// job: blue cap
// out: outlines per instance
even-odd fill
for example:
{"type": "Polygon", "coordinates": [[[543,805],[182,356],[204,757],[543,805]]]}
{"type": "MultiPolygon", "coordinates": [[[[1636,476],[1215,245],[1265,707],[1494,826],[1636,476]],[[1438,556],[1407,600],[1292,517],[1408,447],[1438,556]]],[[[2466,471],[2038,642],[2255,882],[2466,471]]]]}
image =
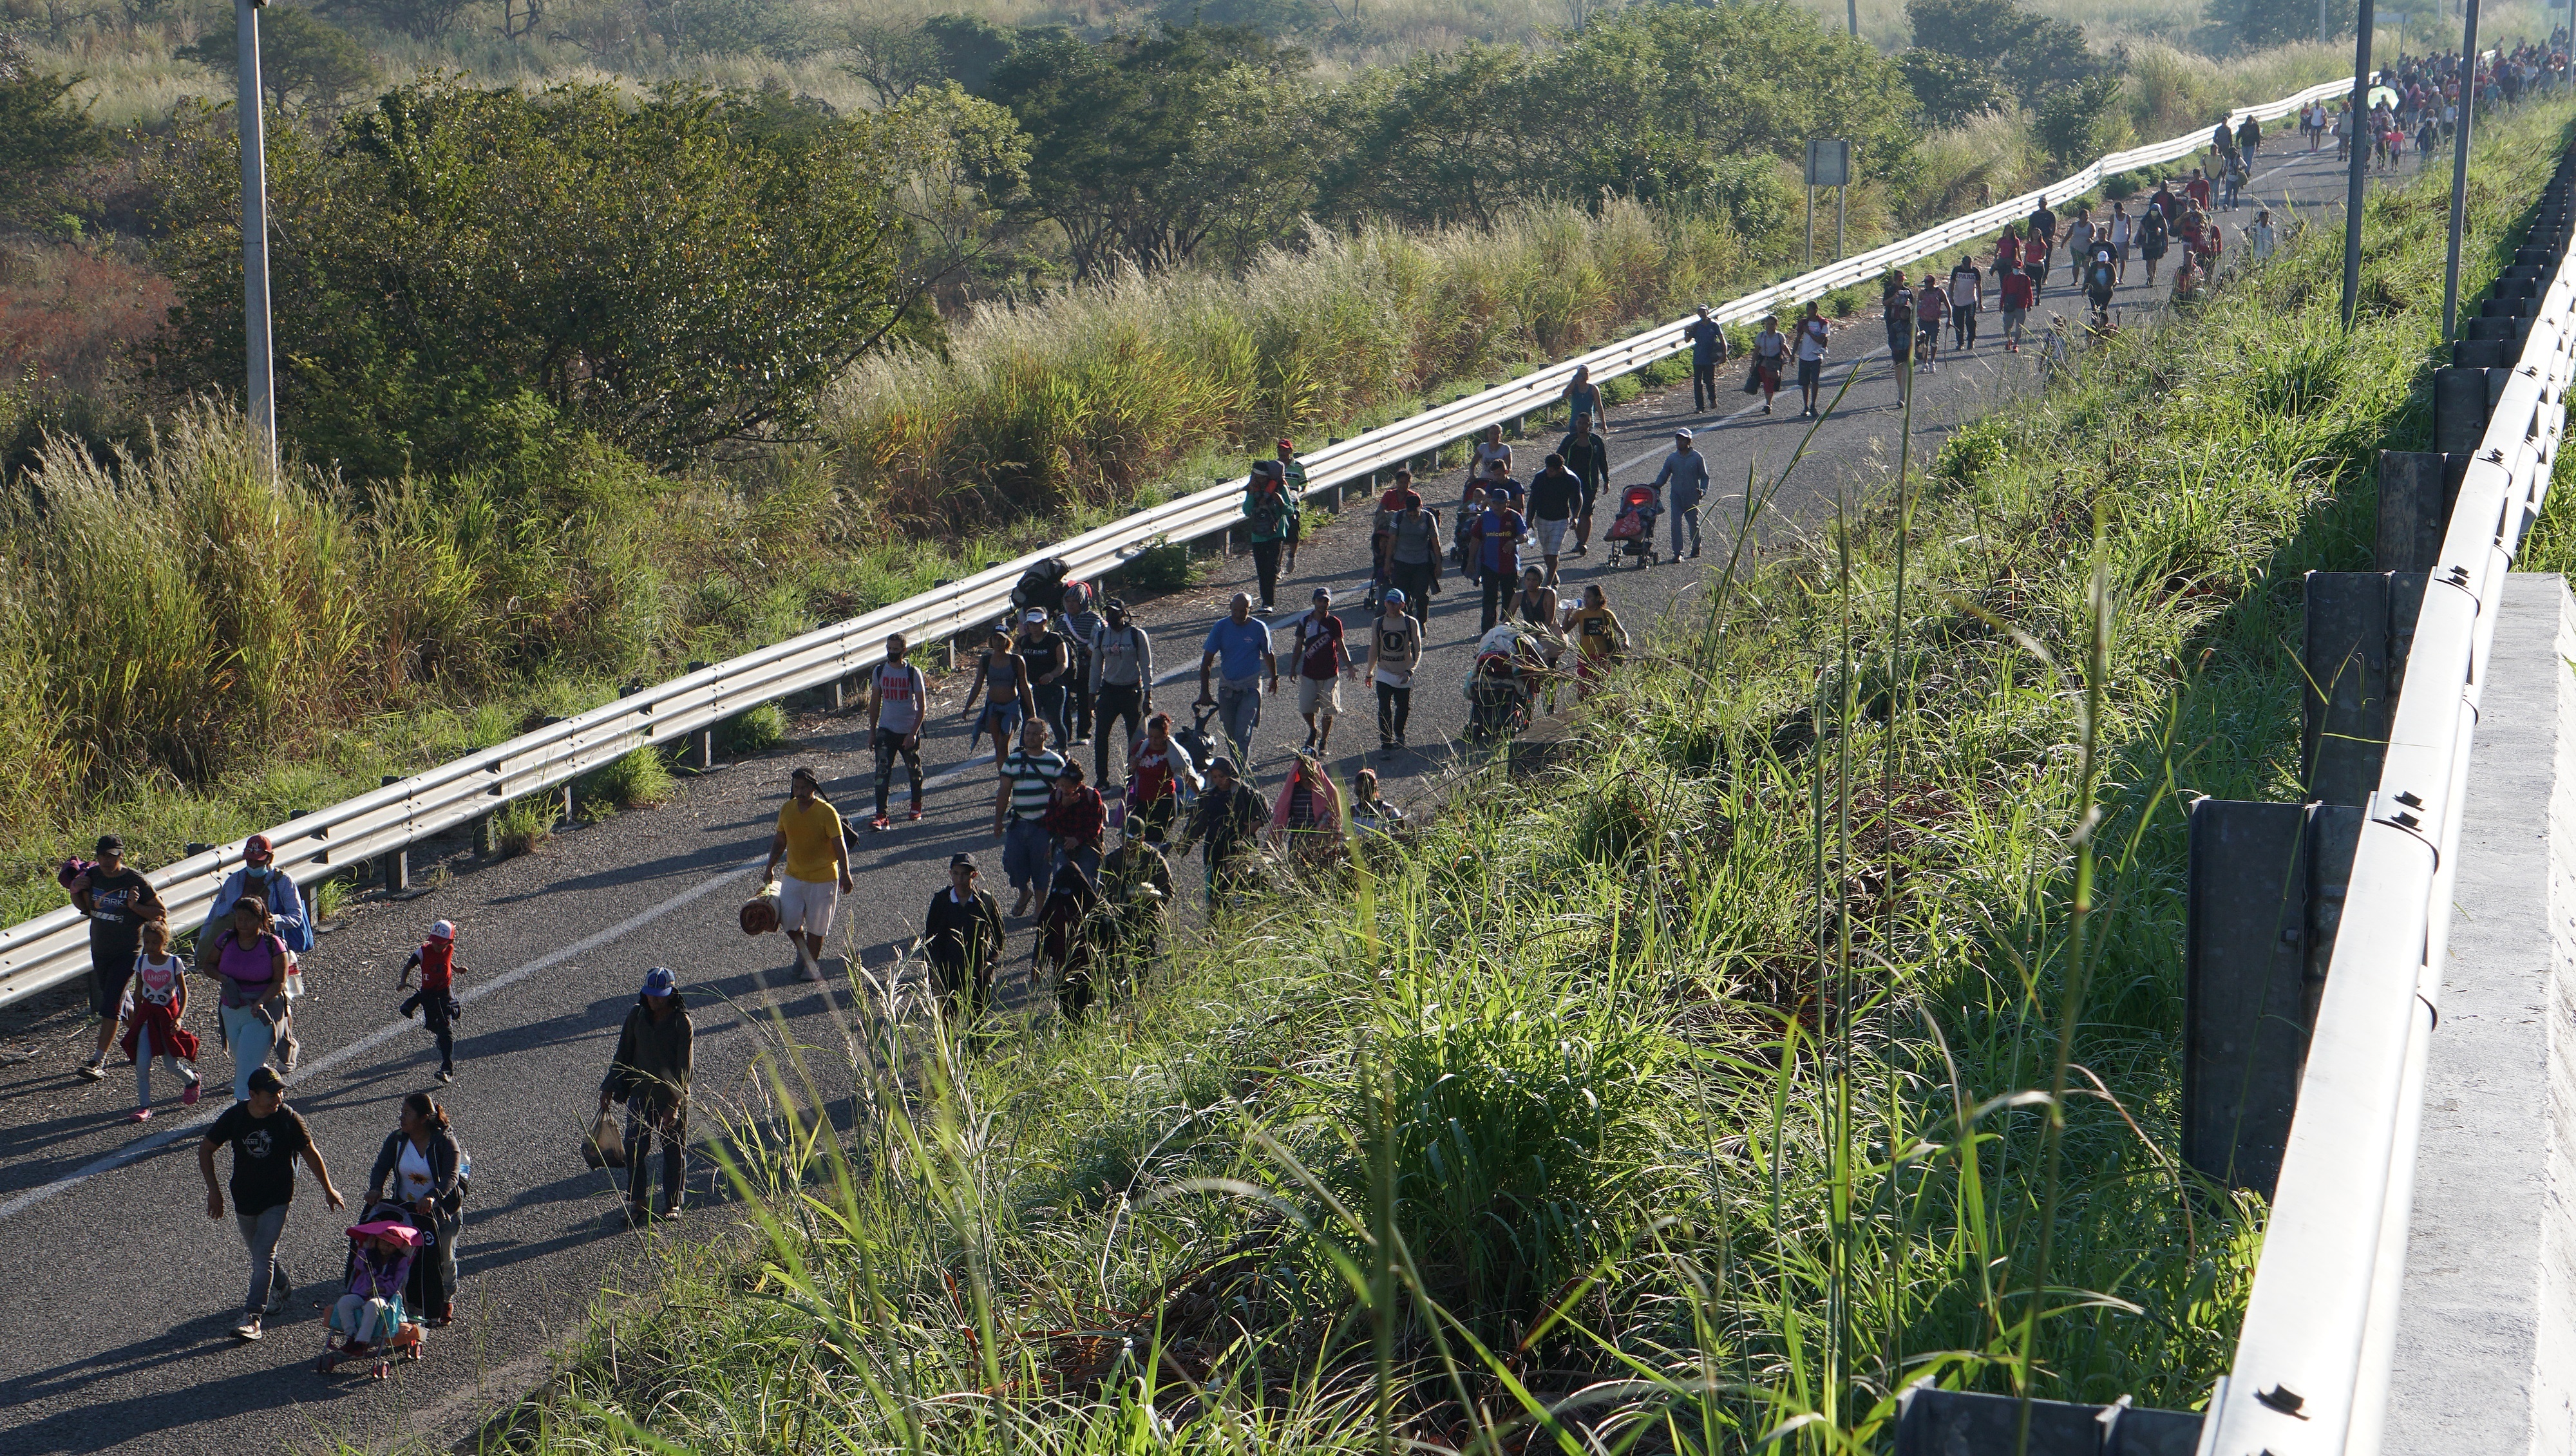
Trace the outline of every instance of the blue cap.
{"type": "Polygon", "coordinates": [[[642,993],[647,995],[664,996],[674,994],[676,990],[676,975],[670,968],[656,966],[647,971],[643,982],[642,993]]]}
{"type": "Polygon", "coordinates": [[[1401,590],[1390,588],[1383,593],[1382,602],[1393,605],[1403,605],[1407,599],[1401,590]]]}

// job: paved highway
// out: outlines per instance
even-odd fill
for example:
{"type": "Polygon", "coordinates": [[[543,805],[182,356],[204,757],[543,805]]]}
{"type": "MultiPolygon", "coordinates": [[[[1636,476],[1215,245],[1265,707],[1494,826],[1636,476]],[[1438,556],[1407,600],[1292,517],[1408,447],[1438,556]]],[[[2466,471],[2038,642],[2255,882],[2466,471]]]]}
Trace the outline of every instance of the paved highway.
{"type": "MultiPolygon", "coordinates": [[[[818,764],[844,810],[865,818],[871,770],[863,714],[801,714],[792,747],[690,779],[669,805],[563,831],[535,855],[482,863],[456,843],[415,851],[424,894],[358,904],[307,960],[312,991],[298,1017],[306,1052],[288,1099],[309,1120],[341,1190],[355,1201],[402,1094],[435,1084],[429,1035],[396,1017],[395,971],[434,917],[460,925],[460,1082],[441,1093],[476,1164],[456,1325],[431,1335],[428,1357],[381,1384],[313,1373],[323,1329],[313,1302],[335,1292],[347,1224],[304,1182],[281,1250],[298,1280],[293,1307],[258,1345],[230,1339],[247,1273],[232,1225],[207,1220],[193,1152],[205,1124],[228,1103],[229,1065],[202,1013],[209,1100],[132,1127],[130,1068],[94,1085],[73,1077],[87,1034],[74,996],[54,994],[0,1013],[0,1453],[165,1453],[448,1442],[537,1383],[599,1305],[646,1294],[672,1251],[732,1227],[703,1162],[691,1182],[697,1214],[642,1234],[623,1230],[609,1175],[586,1169],[575,1150],[620,1023],[647,966],[677,968],[698,1029],[699,1136],[768,1107],[750,1069],[785,1034],[811,1049],[825,1112],[847,1125],[851,1079],[840,1052],[852,983],[798,984],[782,939],[742,937],[733,912],[753,886],[791,763],[818,764]]],[[[1717,486],[1703,513],[1708,552],[1698,563],[1614,569],[1601,552],[1565,563],[1570,588],[1601,580],[1632,631],[1647,628],[1723,561],[1749,468],[1774,473],[1806,434],[1791,389],[1774,417],[1745,409],[1733,368],[1718,412],[1694,414],[1687,387],[1651,392],[1612,414],[1614,486],[1649,479],[1676,424],[1698,429],[1717,486]]],[[[993,776],[957,721],[962,675],[937,683],[927,821],[865,838],[836,937],[847,955],[881,968],[912,934],[955,849],[987,850],[993,776]]],[[[1434,609],[1408,754],[1380,761],[1366,680],[1346,684],[1333,768],[1345,777],[1366,755],[1399,801],[1428,802],[1450,775],[1478,607],[1454,582],[1434,609]]],[[[1826,398],[1855,366],[1859,376],[1775,505],[1779,521],[1812,523],[1842,487],[1865,490],[1887,478],[1901,418],[1874,313],[1839,341],[1826,398]]],[[[1927,459],[1948,424],[2029,384],[2036,356],[2007,356],[1994,341],[1919,382],[1917,458],[1927,459]]],[[[1284,627],[1320,583],[1354,600],[1366,572],[1366,510],[1313,526],[1274,620],[1284,627]]],[[[1196,667],[1199,639],[1250,569],[1236,556],[1207,584],[1141,606],[1164,670],[1196,667]]],[[[2274,150],[2257,182],[2259,196],[2317,210],[2342,194],[2335,164],[2274,150]]],[[[1266,702],[1254,769],[1266,795],[1303,732],[1290,695],[1266,702]]],[[[1026,987],[1029,938],[1017,923],[1006,993],[1035,1017],[1053,1015],[1026,987]]],[[[2135,266],[2121,305],[2132,321],[2150,302],[2135,266]]],[[[2081,301],[2060,283],[2040,307],[2077,317],[2081,301]]],[[[1429,480],[1426,500],[1454,501],[1461,471],[1429,480]]],[[[1196,685],[1172,681],[1157,701],[1179,713],[1196,685]]],[[[1521,442],[1525,480],[1554,436],[1521,442]]],[[[992,852],[987,882],[1009,902],[992,852]]]]}

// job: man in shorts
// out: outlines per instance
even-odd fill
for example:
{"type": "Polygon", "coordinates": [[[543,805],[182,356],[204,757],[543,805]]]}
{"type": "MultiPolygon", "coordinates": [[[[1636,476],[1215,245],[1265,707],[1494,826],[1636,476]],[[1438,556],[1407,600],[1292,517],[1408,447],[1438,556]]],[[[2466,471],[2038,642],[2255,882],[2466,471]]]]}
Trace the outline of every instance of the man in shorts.
{"type": "Polygon", "coordinates": [[[1793,349],[1797,362],[1797,378],[1802,397],[1802,418],[1815,418],[1819,412],[1822,367],[1830,348],[1830,325],[1821,317],[1817,302],[1810,301],[1805,306],[1804,316],[1798,320],[1795,331],[1793,349]]]}
{"type": "Polygon", "coordinates": [[[1309,727],[1304,749],[1320,756],[1326,753],[1330,734],[1340,708],[1341,676],[1356,669],[1346,646],[1344,625],[1331,611],[1331,591],[1318,587],[1312,594],[1313,607],[1295,625],[1295,651],[1298,664],[1299,710],[1309,727]]]}
{"type": "Polygon", "coordinates": [[[1543,561],[1546,580],[1552,586],[1557,580],[1558,564],[1564,538],[1578,508],[1583,504],[1586,493],[1581,479],[1568,469],[1561,454],[1552,453],[1546,456],[1544,467],[1531,483],[1528,513],[1543,561]]]}
{"type": "Polygon", "coordinates": [[[813,768],[801,766],[791,772],[791,798],[779,813],[763,877],[778,876],[780,928],[795,948],[797,977],[809,981],[823,980],[821,957],[840,894],[853,891],[839,814],[819,793],[819,778],[813,768]],[[782,858],[785,862],[784,875],[778,874],[782,858]]]}
{"type": "Polygon", "coordinates": [[[79,1075],[90,1082],[103,1079],[105,1059],[119,1023],[120,1007],[141,946],[142,931],[146,922],[166,919],[167,912],[147,878],[124,863],[121,837],[111,834],[97,840],[95,864],[70,884],[72,904],[89,920],[88,932],[91,966],[89,987],[92,1012],[100,1019],[93,1056],[79,1068],[79,1075]]]}
{"type": "Polygon", "coordinates": [[[1018,894],[1011,916],[1025,916],[1052,879],[1055,853],[1054,837],[1043,824],[1054,797],[1054,785],[1065,769],[1068,760],[1048,748],[1049,726],[1042,717],[1023,724],[1019,746],[1004,760],[995,800],[993,834],[1003,845],[1005,874],[1018,894]]]}

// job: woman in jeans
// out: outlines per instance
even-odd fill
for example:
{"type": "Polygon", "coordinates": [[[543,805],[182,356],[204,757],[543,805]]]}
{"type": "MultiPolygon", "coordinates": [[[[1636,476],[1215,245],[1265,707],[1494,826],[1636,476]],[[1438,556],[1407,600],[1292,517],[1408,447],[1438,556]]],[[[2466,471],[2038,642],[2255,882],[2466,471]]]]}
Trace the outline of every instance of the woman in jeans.
{"type": "Polygon", "coordinates": [[[198,970],[220,980],[219,1018],[222,1035],[235,1065],[234,1093],[237,1104],[249,1101],[251,1074],[266,1062],[284,1014],[287,950],[275,932],[271,911],[258,899],[245,898],[235,902],[228,930],[200,944],[198,970]]]}
{"type": "Polygon", "coordinates": [[[414,1092],[401,1103],[398,1128],[385,1138],[371,1173],[365,1207],[371,1212],[382,1201],[398,1204],[429,1246],[419,1250],[409,1271],[405,1305],[434,1328],[450,1323],[457,1272],[455,1246],[464,1198],[461,1146],[450,1130],[448,1114],[427,1092],[414,1092]]]}

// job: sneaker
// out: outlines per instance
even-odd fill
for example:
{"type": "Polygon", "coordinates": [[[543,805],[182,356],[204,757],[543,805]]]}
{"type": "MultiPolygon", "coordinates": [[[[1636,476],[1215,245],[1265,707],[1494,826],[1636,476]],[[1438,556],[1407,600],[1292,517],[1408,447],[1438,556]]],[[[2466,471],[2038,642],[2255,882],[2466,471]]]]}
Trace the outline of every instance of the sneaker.
{"type": "Polygon", "coordinates": [[[1695,544],[1688,553],[1688,558],[1694,560],[1699,558],[1701,554],[1701,547],[1695,544]]]}
{"type": "Polygon", "coordinates": [[[1761,412],[1765,415],[1769,415],[1773,412],[1771,404],[1767,402],[1763,405],[1761,412]]]}
{"type": "Polygon", "coordinates": [[[1588,546],[1582,543],[1577,543],[1568,554],[1574,557],[1581,557],[1588,554],[1588,546]]]}
{"type": "Polygon", "coordinates": [[[292,1076],[296,1070],[300,1055],[300,1043],[291,1043],[286,1048],[282,1058],[281,1071],[283,1075],[292,1076]]]}
{"type": "Polygon", "coordinates": [[[199,1102],[202,1092],[201,1083],[197,1080],[191,1080],[182,1093],[181,1101],[184,1106],[194,1106],[199,1102]]]}
{"type": "Polygon", "coordinates": [[[684,1213],[678,1205],[664,1208],[658,1216],[658,1220],[662,1222],[675,1222],[680,1220],[684,1213]]]}
{"type": "Polygon", "coordinates": [[[920,803],[916,799],[911,806],[908,816],[909,822],[920,822],[924,816],[924,812],[920,803]]]}
{"type": "Polygon", "coordinates": [[[231,1333],[238,1339],[248,1342],[260,1341],[263,1337],[262,1320],[260,1314],[254,1313],[232,1328],[231,1333]]]}
{"type": "Polygon", "coordinates": [[[77,1070],[77,1075],[84,1080],[92,1082],[104,1081],[104,1059],[103,1055],[82,1064],[77,1070]]]}
{"type": "Polygon", "coordinates": [[[452,1083],[455,1079],[455,1074],[452,1068],[442,1067],[436,1074],[437,1080],[442,1083],[452,1083]]]}
{"type": "Polygon", "coordinates": [[[125,1121],[129,1123],[138,1123],[145,1122],[151,1119],[153,1115],[152,1109],[147,1105],[139,1107],[127,1116],[125,1121]]]}
{"type": "Polygon", "coordinates": [[[869,828],[876,831],[883,831],[891,829],[891,820],[885,813],[879,813],[872,817],[869,823],[869,828]]]}

